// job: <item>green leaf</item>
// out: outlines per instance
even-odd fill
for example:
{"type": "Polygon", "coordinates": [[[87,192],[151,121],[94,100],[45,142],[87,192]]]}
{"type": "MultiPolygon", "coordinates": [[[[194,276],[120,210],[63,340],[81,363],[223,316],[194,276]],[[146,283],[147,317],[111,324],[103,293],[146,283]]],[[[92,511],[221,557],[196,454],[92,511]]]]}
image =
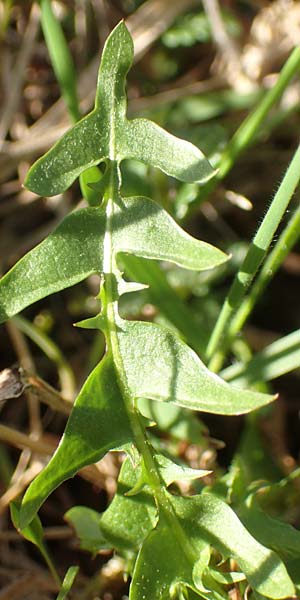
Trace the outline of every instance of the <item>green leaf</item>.
{"type": "Polygon", "coordinates": [[[19,503],[15,502],[11,502],[10,505],[11,518],[14,526],[24,538],[33,544],[38,548],[46,563],[56,582],[60,585],[60,580],[54,564],[43,539],[43,530],[42,525],[38,516],[36,515],[30,524],[25,527],[20,528],[20,507],[19,503]]]}
{"type": "MultiPolygon", "coordinates": [[[[173,483],[177,481],[190,481],[204,477],[212,473],[212,471],[190,468],[183,464],[176,463],[162,454],[156,452],[153,456],[161,478],[167,488],[173,483]]],[[[148,474],[144,463],[142,463],[141,471],[133,488],[127,492],[127,496],[135,496],[143,490],[148,483],[148,474]]]]}
{"type": "Polygon", "coordinates": [[[121,159],[126,158],[139,160],[151,166],[158,168],[167,174],[174,177],[183,182],[193,182],[204,183],[212,177],[215,173],[207,160],[199,149],[189,142],[176,137],[172,135],[154,123],[146,119],[135,119],[130,121],[126,121],[126,125],[123,130],[119,150],[121,159]]]}
{"type": "MultiPolygon", "coordinates": [[[[161,515],[157,526],[147,537],[138,556],[131,586],[130,600],[139,600],[144,597],[150,600],[166,600],[175,596],[175,592],[188,586],[204,598],[223,597],[222,590],[218,588],[218,583],[213,584],[209,569],[206,568],[207,559],[199,562],[199,571],[197,567],[197,561],[202,555],[207,544],[212,545],[226,559],[230,557],[234,558],[246,576],[252,588],[265,596],[275,599],[285,598],[294,593],[294,586],[283,564],[277,555],[257,542],[248,532],[228,505],[210,493],[187,498],[183,498],[167,495],[176,515],[176,527],[171,518],[161,515]],[[214,595],[210,596],[205,587],[209,585],[214,595]]],[[[215,580],[220,579],[214,569],[212,574],[215,580]]],[[[243,579],[239,573],[238,580],[243,579]]],[[[219,583],[229,583],[223,580],[219,583]]]]}
{"type": "Polygon", "coordinates": [[[126,458],[122,466],[118,480],[118,487],[114,498],[108,508],[101,514],[83,506],[77,506],[71,509],[66,513],[65,518],[73,525],[80,540],[81,547],[94,553],[104,548],[115,548],[121,552],[130,553],[137,552],[146,537],[156,524],[157,518],[157,511],[152,493],[147,485],[138,496],[126,496],[129,491],[137,484],[141,471],[140,467],[134,467],[130,458],[126,458]]]}
{"type": "Polygon", "coordinates": [[[281,222],[300,180],[300,144],[295,152],[284,177],[250,245],[239,270],[236,274],[233,282],[223,304],[209,342],[207,349],[207,358],[211,360],[209,365],[212,370],[219,371],[223,363],[227,350],[238,333],[243,322],[241,313],[235,322],[234,312],[238,310],[245,296],[247,291],[266,256],[278,227],[281,222]]]}
{"type": "Polygon", "coordinates": [[[174,532],[167,521],[161,517],[155,530],[151,531],[142,547],[137,559],[130,590],[129,600],[170,600],[170,598],[180,598],[179,593],[185,589],[187,584],[194,589],[195,587],[193,583],[190,563],[183,553],[177,538],[174,532]]]}
{"type": "Polygon", "coordinates": [[[45,156],[38,160],[28,173],[25,182],[26,187],[39,194],[49,196],[64,192],[84,170],[116,155],[118,161],[128,158],[136,158],[160,169],[167,173],[184,181],[193,181],[204,182],[214,175],[213,169],[202,153],[195,146],[168,133],[152,122],[142,119],[126,120],[126,109],[125,82],[127,73],[133,61],[133,41],[125,25],[122,21],[113,31],[107,40],[103,52],[99,72],[95,108],[89,115],[77,123],[45,156]]]}
{"type": "Polygon", "coordinates": [[[141,413],[149,419],[155,422],[160,431],[167,431],[168,435],[178,440],[188,441],[191,443],[200,444],[203,448],[207,446],[208,440],[208,432],[206,427],[200,420],[197,414],[187,409],[184,409],[174,404],[167,403],[153,402],[147,399],[139,398],[137,404],[141,413]]]}
{"type": "Polygon", "coordinates": [[[53,148],[34,164],[29,171],[25,180],[25,185],[30,189],[41,195],[54,195],[65,191],[84,170],[98,164],[110,156],[110,141],[115,134],[115,123],[125,120],[126,102],[124,93],[125,77],[132,62],[133,50],[132,38],[122,21],[113,31],[107,40],[104,47],[99,72],[95,108],[89,115],[81,120],[56,143],[53,148]]]}
{"type": "Polygon", "coordinates": [[[65,513],[64,518],[74,527],[76,534],[80,541],[80,548],[90,552],[95,555],[102,549],[110,549],[112,544],[108,544],[104,537],[101,533],[99,527],[99,523],[101,515],[96,511],[85,506],[75,506],[65,513]]]}
{"type": "Polygon", "coordinates": [[[253,498],[250,505],[245,504],[239,505],[239,515],[242,521],[250,532],[263,544],[271,548],[275,551],[283,558],[300,556],[300,531],[289,524],[274,518],[270,516],[257,506],[253,498]]]}
{"type": "Polygon", "coordinates": [[[300,559],[298,555],[296,559],[291,557],[286,560],[286,566],[290,576],[293,581],[294,582],[297,593],[300,594],[300,559]]]}
{"type": "Polygon", "coordinates": [[[222,583],[226,585],[243,581],[245,580],[245,576],[243,573],[237,572],[224,572],[218,571],[215,569],[210,569],[210,573],[214,579],[220,583],[222,583]]]}
{"type": "Polygon", "coordinates": [[[81,191],[83,196],[87,201],[90,206],[99,206],[100,200],[102,198],[104,191],[106,183],[107,185],[106,179],[103,175],[99,167],[94,166],[87,169],[80,174],[79,180],[81,191]],[[93,187],[96,186],[96,189],[93,187]]]}
{"type": "Polygon", "coordinates": [[[176,464],[165,456],[161,454],[156,454],[154,457],[157,464],[159,468],[160,473],[167,487],[176,481],[188,481],[201,478],[206,476],[211,473],[211,471],[199,469],[194,469],[190,468],[185,465],[176,464]]]}
{"type": "MultiPolygon", "coordinates": [[[[103,269],[103,249],[106,221],[105,210],[100,207],[80,209],[68,215],[54,231],[40,244],[20,260],[0,281],[0,323],[20,312],[23,308],[44,297],[78,283],[93,273],[101,273],[103,269]]],[[[190,269],[205,269],[213,267],[225,261],[227,256],[209,244],[194,239],[182,230],[163,208],[145,197],[120,199],[120,204],[113,217],[113,249],[115,253],[122,252],[132,253],[154,259],[168,260],[190,269]]]]}
{"type": "Polygon", "coordinates": [[[148,486],[144,487],[140,494],[133,496],[125,496],[137,483],[140,475],[140,467],[134,468],[129,458],[127,458],[122,466],[118,481],[118,486],[116,494],[111,504],[101,517],[99,525],[101,532],[105,538],[112,546],[121,551],[137,551],[147,535],[153,528],[157,520],[157,511],[152,493],[148,486]]]}
{"type": "Polygon", "coordinates": [[[40,244],[20,260],[0,281],[0,323],[18,313],[27,306],[46,296],[71,286],[81,281],[93,273],[100,272],[102,267],[102,248],[100,242],[104,235],[105,222],[97,217],[96,208],[77,211],[67,216],[57,228],[40,244]]]}
{"type": "Polygon", "coordinates": [[[197,14],[189,13],[177,19],[173,25],[162,35],[162,42],[169,48],[176,48],[182,46],[189,47],[198,42],[204,43],[211,41],[211,28],[209,20],[205,12],[197,11],[197,14]]]}
{"type": "Polygon", "coordinates": [[[145,540],[136,561],[130,592],[130,600],[140,600],[144,598],[148,600],[166,600],[175,599],[184,600],[188,598],[205,598],[209,600],[222,600],[226,597],[220,587],[209,575],[207,567],[210,559],[210,548],[206,541],[199,539],[195,548],[192,535],[183,541],[186,532],[175,524],[161,512],[158,524],[145,540]],[[211,587],[207,588],[203,582],[208,579],[211,587]]]}
{"type": "Polygon", "coordinates": [[[52,196],[61,193],[67,189],[83,171],[102,162],[108,155],[108,137],[101,121],[101,117],[95,109],[89,116],[81,120],[77,123],[42,157],[36,161],[27,174],[24,184],[30,190],[42,196],[52,196]]]}
{"type": "Polygon", "coordinates": [[[172,503],[185,531],[196,540],[201,538],[207,541],[220,552],[224,558],[231,557],[235,559],[239,567],[245,574],[252,588],[269,598],[276,599],[286,598],[294,594],[294,587],[284,565],[278,556],[271,550],[263,546],[253,538],[229,506],[224,502],[211,494],[205,493],[188,498],[172,497],[172,503]]]}
{"type": "Polygon", "coordinates": [[[203,330],[195,314],[190,308],[187,301],[181,298],[178,292],[168,283],[167,272],[160,265],[153,261],[132,255],[122,256],[122,261],[127,276],[134,281],[148,285],[147,296],[150,303],[158,307],[159,311],[179,330],[187,343],[200,355],[204,355],[206,344],[203,334],[203,330]]]}
{"type": "Polygon", "coordinates": [[[64,578],[62,585],[62,587],[58,595],[56,600],[65,600],[67,597],[67,595],[70,591],[79,570],[79,566],[70,566],[64,578]]]}
{"type": "Polygon", "coordinates": [[[132,436],[130,426],[117,383],[115,370],[110,356],[108,354],[103,361],[95,368],[85,383],[75,403],[60,444],[48,465],[31,484],[23,499],[20,515],[20,521],[22,528],[30,522],[41,505],[48,496],[60,483],[73,476],[83,467],[99,460],[110,450],[119,447],[132,440],[132,436]]]}
{"type": "Polygon", "coordinates": [[[276,482],[282,478],[282,471],[280,466],[276,460],[270,446],[266,446],[263,434],[258,425],[256,419],[249,419],[244,427],[239,444],[238,450],[235,456],[234,464],[236,473],[235,474],[237,481],[237,488],[239,488],[238,480],[241,481],[241,487],[244,492],[244,497],[247,492],[247,487],[251,482],[261,480],[271,482],[276,482]],[[243,487],[243,482],[246,478],[245,485],[243,487]]]}
{"type": "Polygon", "coordinates": [[[129,387],[133,396],[174,403],[190,409],[219,414],[234,415],[245,413],[260,407],[272,401],[274,397],[252,391],[241,390],[230,386],[220,378],[208,370],[195,353],[187,346],[172,332],[156,324],[150,323],[119,320],[117,333],[129,387]]]}
{"type": "MultiPolygon", "coordinates": [[[[198,42],[202,43],[209,42],[212,38],[212,33],[209,19],[206,13],[198,11],[196,13],[192,12],[178,18],[173,25],[163,34],[162,39],[163,44],[170,48],[189,47],[198,42]]],[[[226,29],[231,37],[237,37],[241,32],[239,21],[229,12],[222,10],[221,13],[221,18],[226,29]]]]}
{"type": "MultiPolygon", "coordinates": [[[[184,595],[179,596],[179,600],[197,600],[200,598],[198,597],[204,598],[207,600],[224,600],[224,597],[225,596],[221,595],[214,591],[214,592],[210,591],[205,593],[200,593],[199,590],[196,594],[193,590],[189,589],[188,588],[187,594],[185,591],[184,595]]],[[[228,593],[225,599],[226,600],[228,600],[228,593]]]]}
{"type": "Polygon", "coordinates": [[[207,243],[194,239],[180,228],[168,213],[152,200],[142,197],[120,198],[119,208],[115,210],[113,218],[113,243],[116,251],[127,252],[146,258],[170,261],[188,269],[202,270],[214,267],[229,259],[224,253],[207,243]]]}

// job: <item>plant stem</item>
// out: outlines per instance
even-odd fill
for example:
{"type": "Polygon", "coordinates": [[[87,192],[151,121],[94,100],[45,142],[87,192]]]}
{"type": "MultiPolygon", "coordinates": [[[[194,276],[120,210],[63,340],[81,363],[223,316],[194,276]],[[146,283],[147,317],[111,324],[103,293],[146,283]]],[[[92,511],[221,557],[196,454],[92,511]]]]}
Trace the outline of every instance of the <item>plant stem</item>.
{"type": "Polygon", "coordinates": [[[226,149],[221,158],[217,175],[217,180],[222,180],[232,167],[236,159],[240,154],[252,141],[271,108],[280,98],[294,74],[300,69],[300,47],[293,50],[281,71],[277,81],[273,88],[267,93],[258,106],[243,122],[230,141],[226,149]]]}
{"type": "Polygon", "coordinates": [[[118,195],[119,181],[118,166],[115,161],[111,161],[110,182],[104,196],[104,203],[106,207],[106,229],[104,241],[104,257],[103,262],[104,282],[103,289],[101,293],[102,309],[102,313],[106,321],[107,330],[108,352],[112,353],[116,374],[132,429],[136,445],[138,449],[143,456],[146,468],[150,475],[149,482],[159,496],[162,482],[157,472],[153,458],[148,446],[140,421],[136,412],[135,406],[129,389],[123,362],[120,350],[117,329],[117,323],[119,319],[118,308],[118,301],[119,297],[117,283],[121,276],[116,263],[113,251],[112,219],[114,210],[114,204],[118,204],[118,195]]]}
{"type": "Polygon", "coordinates": [[[202,187],[197,198],[190,204],[190,208],[195,207],[211,193],[230,171],[239,155],[252,143],[260,129],[271,108],[279,100],[292,78],[300,68],[300,47],[296,47],[293,51],[282,68],[277,81],[273,88],[269,90],[259,104],[248,116],[242,123],[229,142],[223,153],[217,166],[219,169],[215,177],[202,187]]]}
{"type": "Polygon", "coordinates": [[[209,368],[218,372],[222,365],[227,347],[227,339],[230,321],[234,313],[240,305],[246,292],[265,256],[272,241],[274,235],[300,179],[300,145],[299,145],[277,192],[250,246],[242,265],[235,278],[223,305],[218,319],[209,342],[207,350],[207,357],[210,361],[209,368]],[[222,341],[223,348],[217,352],[219,346],[222,341]]]}
{"type": "Polygon", "coordinates": [[[283,261],[299,238],[300,234],[300,205],[292,216],[288,224],[279,238],[274,248],[267,258],[248,296],[243,301],[232,320],[228,330],[228,337],[229,345],[236,335],[241,329],[249,316],[258,300],[273,277],[280,267],[283,261]]]}
{"type": "Polygon", "coordinates": [[[156,463],[153,450],[150,444],[136,408],[135,403],[128,386],[126,374],[119,345],[117,326],[119,320],[118,305],[119,296],[118,291],[118,282],[121,276],[116,263],[113,250],[113,241],[112,220],[114,209],[114,205],[118,203],[118,192],[120,184],[118,165],[115,161],[111,161],[111,169],[110,182],[104,196],[104,202],[107,217],[104,244],[104,257],[103,261],[104,283],[101,293],[102,309],[102,314],[106,322],[106,332],[108,344],[108,352],[112,354],[116,375],[132,431],[135,445],[143,460],[148,483],[152,489],[158,509],[173,530],[182,547],[185,558],[189,564],[195,562],[197,555],[181,526],[173,507],[156,463]]]}
{"type": "Polygon", "coordinates": [[[76,384],[74,374],[71,367],[56,344],[40,329],[22,316],[18,315],[12,319],[20,331],[35,343],[45,354],[48,358],[56,364],[60,382],[62,395],[67,399],[73,400],[75,396],[76,384]]]}

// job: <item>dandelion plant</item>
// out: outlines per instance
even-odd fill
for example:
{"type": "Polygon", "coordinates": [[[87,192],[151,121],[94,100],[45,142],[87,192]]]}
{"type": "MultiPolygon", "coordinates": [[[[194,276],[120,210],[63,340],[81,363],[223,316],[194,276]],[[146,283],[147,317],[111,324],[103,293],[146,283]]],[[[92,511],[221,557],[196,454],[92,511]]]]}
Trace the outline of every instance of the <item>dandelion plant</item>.
{"type": "Polygon", "coordinates": [[[24,496],[19,516],[20,528],[28,526],[47,497],[60,483],[73,476],[84,466],[100,460],[109,450],[123,450],[127,456],[120,473],[117,493],[107,510],[99,515],[85,507],[75,507],[66,515],[80,531],[84,522],[93,523],[93,542],[85,540],[94,552],[102,548],[114,548],[125,557],[131,578],[130,600],[156,600],[205,598],[215,600],[226,598],[223,582],[226,577],[216,565],[215,556],[236,561],[240,571],[227,574],[231,581],[246,580],[257,596],[278,599],[293,595],[294,587],[285,567],[278,555],[255,540],[224,500],[207,491],[191,496],[183,496],[168,487],[177,480],[201,478],[207,473],[177,464],[153,447],[149,433],[149,421],[141,411],[140,399],[176,405],[196,411],[232,415],[246,413],[272,402],[272,396],[233,387],[208,370],[196,353],[183,343],[175,333],[157,324],[126,320],[119,315],[119,299],[124,294],[139,290],[142,285],[124,280],[120,259],[122,254],[172,262],[186,269],[202,270],[215,268],[229,258],[224,253],[211,245],[195,239],[182,230],[159,204],[146,197],[122,197],[120,162],[125,159],[136,159],[182,181],[203,184],[214,176],[214,171],[202,152],[190,143],[175,137],[147,119],[126,119],[125,78],[133,60],[133,42],[125,25],[122,21],[112,32],[105,45],[100,66],[94,110],[71,128],[54,147],[34,164],[26,177],[25,186],[37,194],[49,196],[62,193],[86,170],[101,163],[103,167],[98,181],[90,184],[93,189],[91,205],[73,212],[40,244],[19,261],[0,281],[0,321],[4,321],[39,299],[80,282],[92,274],[99,274],[101,311],[98,315],[80,322],[79,327],[101,329],[106,339],[106,354],[86,380],[75,402],[60,444],[47,466],[32,483],[24,496]]]}

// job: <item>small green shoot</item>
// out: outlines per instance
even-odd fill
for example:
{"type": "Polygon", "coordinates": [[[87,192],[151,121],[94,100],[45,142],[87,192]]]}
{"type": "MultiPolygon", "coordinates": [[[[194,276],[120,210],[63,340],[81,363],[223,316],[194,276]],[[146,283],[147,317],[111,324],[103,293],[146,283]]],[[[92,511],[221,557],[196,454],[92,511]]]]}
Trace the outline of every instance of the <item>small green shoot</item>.
{"type": "Polygon", "coordinates": [[[69,593],[72,587],[79,570],[79,567],[75,566],[71,566],[68,570],[65,576],[59,593],[56,600],[64,600],[68,597],[68,593],[69,593]]]}

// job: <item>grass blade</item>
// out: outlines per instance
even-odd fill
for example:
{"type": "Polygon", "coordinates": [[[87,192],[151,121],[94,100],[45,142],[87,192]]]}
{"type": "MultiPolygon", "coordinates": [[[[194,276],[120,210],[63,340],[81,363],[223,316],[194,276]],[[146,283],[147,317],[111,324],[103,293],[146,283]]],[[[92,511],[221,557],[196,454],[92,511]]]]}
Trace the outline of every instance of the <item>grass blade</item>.
{"type": "Polygon", "coordinates": [[[217,175],[217,179],[222,180],[232,167],[240,153],[247,148],[258,132],[260,127],[270,110],[282,95],[290,81],[300,67],[300,47],[293,50],[281,71],[277,81],[273,88],[268,92],[258,106],[245,120],[238,129],[229,143],[222,156],[219,166],[219,171],[217,175]]]}
{"type": "Polygon", "coordinates": [[[41,0],[41,23],[44,35],[54,71],[60,87],[69,112],[74,123],[80,118],[78,99],[76,85],[76,76],[73,61],[63,32],[59,22],[53,12],[50,0],[41,0]]]}
{"type": "Polygon", "coordinates": [[[279,339],[268,346],[245,364],[238,363],[222,370],[221,376],[228,381],[233,381],[242,387],[246,387],[258,381],[269,381],[300,367],[300,328],[290,334],[279,339]]]}
{"type": "Polygon", "coordinates": [[[246,292],[265,257],[280,222],[296,188],[299,182],[300,176],[300,145],[299,145],[276,194],[256,234],[255,235],[240,269],[237,274],[226,298],[209,342],[207,350],[207,357],[210,361],[209,368],[213,370],[219,370],[223,362],[227,346],[229,324],[234,312],[238,309],[244,297],[246,292]],[[222,350],[217,351],[222,340],[222,350]]]}
{"type": "Polygon", "coordinates": [[[218,171],[214,179],[210,181],[200,190],[197,198],[190,204],[190,208],[198,206],[216,187],[220,183],[231,169],[240,155],[246,150],[255,139],[271,109],[279,100],[293,77],[300,69],[300,48],[296,47],[293,51],[284,65],[280,73],[277,81],[273,88],[267,92],[263,99],[259,102],[258,106],[254,109],[242,123],[235,133],[225,149],[221,157],[218,166],[218,171]]]}
{"type": "Polygon", "coordinates": [[[233,318],[228,331],[229,345],[243,326],[258,300],[262,295],[265,289],[278,270],[291,249],[300,237],[300,205],[292,216],[288,224],[280,236],[274,248],[265,261],[253,286],[249,294],[243,301],[240,307],[233,318]]]}
{"type": "Polygon", "coordinates": [[[71,566],[68,570],[64,578],[63,582],[62,587],[57,597],[57,600],[65,600],[67,597],[67,595],[71,589],[72,586],[79,570],[79,566],[71,566]]]}

